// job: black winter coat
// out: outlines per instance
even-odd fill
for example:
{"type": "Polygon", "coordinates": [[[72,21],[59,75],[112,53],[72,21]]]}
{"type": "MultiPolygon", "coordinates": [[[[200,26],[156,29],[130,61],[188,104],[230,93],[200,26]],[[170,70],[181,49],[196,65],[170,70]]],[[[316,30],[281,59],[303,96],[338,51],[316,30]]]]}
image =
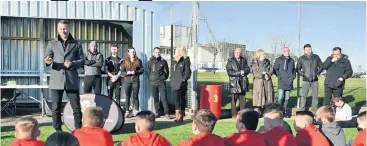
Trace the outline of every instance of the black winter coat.
{"type": "Polygon", "coordinates": [[[152,56],[149,61],[148,64],[148,70],[147,72],[149,76],[150,83],[153,85],[157,85],[161,83],[166,81],[168,79],[169,75],[169,70],[168,66],[167,61],[160,56],[157,58],[153,56],[152,56]]]}
{"type": "Polygon", "coordinates": [[[126,60],[124,60],[121,64],[121,75],[125,77],[124,82],[125,83],[140,82],[139,77],[141,75],[144,73],[144,69],[142,65],[142,63],[140,59],[136,60],[133,61],[135,62],[133,62],[132,61],[129,68],[125,67],[125,65],[124,65],[126,60]],[[139,61],[139,65],[138,67],[134,67],[133,63],[136,62],[134,61],[139,61]],[[128,70],[129,71],[135,71],[135,74],[133,75],[131,74],[127,75],[128,70]]]}
{"type": "Polygon", "coordinates": [[[187,80],[189,80],[191,76],[191,67],[190,69],[191,63],[189,57],[181,57],[178,62],[175,59],[173,62],[173,68],[171,68],[171,75],[170,79],[173,90],[178,90],[183,89],[186,85],[187,87],[187,80]]]}
{"type": "Polygon", "coordinates": [[[350,62],[347,55],[342,54],[341,58],[335,62],[333,63],[331,62],[332,58],[331,56],[327,58],[325,62],[323,64],[324,69],[326,69],[327,70],[326,77],[324,84],[327,87],[332,88],[336,88],[343,89],[345,84],[345,80],[351,77],[353,73],[353,70],[350,62]],[[344,79],[343,81],[340,81],[338,80],[340,77],[344,79]]]}
{"type": "Polygon", "coordinates": [[[287,70],[284,70],[284,66],[286,58],[286,57],[282,55],[283,56],[279,57],[275,60],[274,67],[274,71],[277,76],[278,80],[278,89],[288,90],[287,91],[294,89],[293,88],[293,80],[295,79],[296,75],[295,64],[294,60],[290,57],[289,58],[286,65],[287,65],[287,70]]]}
{"type": "Polygon", "coordinates": [[[245,94],[248,90],[249,82],[247,76],[250,72],[250,67],[249,67],[246,59],[242,57],[240,57],[240,62],[238,62],[236,58],[233,57],[229,59],[228,60],[226,67],[226,70],[229,77],[230,91],[232,93],[236,93],[245,94]],[[244,72],[244,76],[241,76],[241,70],[245,71],[244,72]]]}
{"type": "Polygon", "coordinates": [[[297,65],[297,72],[303,77],[303,81],[306,81],[311,82],[318,81],[318,77],[317,76],[323,71],[322,62],[319,56],[315,54],[311,54],[310,56],[304,55],[299,58],[297,65]]]}
{"type": "MultiPolygon", "coordinates": [[[[110,56],[111,57],[106,58],[105,63],[105,70],[108,75],[108,71],[109,72],[113,75],[117,75],[118,73],[121,69],[121,63],[123,63],[123,59],[122,58],[118,56],[114,57],[110,56]]],[[[112,86],[112,81],[110,81],[110,76],[108,76],[106,82],[106,83],[108,86],[112,86]]],[[[121,77],[119,77],[118,80],[119,82],[121,79],[121,77]]]]}

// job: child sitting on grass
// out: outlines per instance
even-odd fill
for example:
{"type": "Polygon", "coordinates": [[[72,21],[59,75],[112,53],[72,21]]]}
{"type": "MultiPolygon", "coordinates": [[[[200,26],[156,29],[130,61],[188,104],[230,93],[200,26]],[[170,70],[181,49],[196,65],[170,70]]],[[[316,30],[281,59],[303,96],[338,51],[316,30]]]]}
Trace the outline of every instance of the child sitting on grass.
{"type": "Polygon", "coordinates": [[[259,117],[259,113],[251,109],[245,109],[238,112],[236,124],[236,128],[238,132],[233,134],[227,138],[225,140],[227,145],[230,146],[255,145],[253,146],[266,146],[264,136],[261,134],[256,132],[256,129],[258,125],[259,117]]]}
{"type": "Polygon", "coordinates": [[[109,132],[102,128],[104,124],[104,118],[102,108],[98,107],[88,107],[84,113],[83,114],[83,120],[82,118],[83,123],[83,127],[79,129],[76,129],[73,134],[79,141],[80,146],[113,146],[114,144],[112,136],[109,132]]]}
{"type": "Polygon", "coordinates": [[[366,122],[367,114],[366,116],[366,111],[365,111],[358,114],[357,119],[358,127],[362,129],[363,129],[363,130],[359,132],[357,136],[352,145],[353,146],[366,146],[366,124],[367,126],[366,122]]]}
{"type": "Polygon", "coordinates": [[[171,145],[167,140],[167,139],[157,133],[153,131],[156,125],[155,122],[155,114],[150,111],[142,111],[138,113],[137,112],[136,117],[135,126],[136,134],[123,141],[120,145],[121,146],[171,146],[171,145]]]}
{"type": "Polygon", "coordinates": [[[192,127],[192,130],[195,135],[189,139],[181,142],[178,146],[225,146],[225,144],[224,140],[220,137],[212,133],[214,129],[217,119],[215,115],[211,112],[209,110],[203,109],[198,111],[197,111],[194,116],[192,127]]]}
{"type": "Polygon", "coordinates": [[[38,141],[37,138],[40,134],[40,132],[38,122],[35,118],[29,117],[24,117],[20,119],[19,120],[15,125],[15,136],[17,140],[18,141],[13,142],[10,146],[44,146],[45,143],[42,141],[38,141]]]}

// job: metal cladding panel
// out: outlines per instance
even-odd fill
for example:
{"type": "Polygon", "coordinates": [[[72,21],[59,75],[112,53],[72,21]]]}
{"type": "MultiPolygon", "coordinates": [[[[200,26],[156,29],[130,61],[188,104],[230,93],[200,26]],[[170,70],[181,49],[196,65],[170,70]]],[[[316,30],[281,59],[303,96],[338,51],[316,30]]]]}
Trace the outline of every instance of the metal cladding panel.
{"type": "Polygon", "coordinates": [[[134,31],[133,34],[134,38],[133,41],[133,45],[136,50],[136,54],[141,60],[143,64],[144,70],[145,70],[143,74],[140,78],[140,91],[144,91],[143,92],[139,92],[140,108],[140,110],[153,110],[153,101],[149,99],[151,99],[149,80],[147,73],[147,64],[152,53],[151,51],[153,47],[152,42],[152,22],[151,20],[153,13],[142,10],[133,9],[134,11],[137,10],[137,12],[135,16],[134,14],[135,19],[140,20],[142,20],[137,22],[139,23],[134,23],[134,28],[139,31],[134,31]]]}
{"type": "MultiPolygon", "coordinates": [[[[71,1],[65,2],[61,1],[57,2],[43,1],[0,1],[0,16],[27,17],[66,19],[79,19],[79,21],[83,19],[98,20],[114,20],[133,21],[133,45],[136,50],[138,57],[142,59],[144,68],[146,68],[148,59],[151,55],[151,49],[155,46],[159,46],[159,40],[153,40],[153,37],[159,37],[159,31],[153,31],[153,29],[159,29],[159,26],[152,26],[154,22],[153,12],[148,10],[132,6],[126,3],[106,1],[71,1]]],[[[16,28],[17,25],[29,25],[25,22],[7,26],[2,26],[2,31],[6,30],[9,35],[23,38],[22,40],[7,39],[9,40],[2,39],[1,46],[2,55],[7,53],[11,56],[2,58],[1,69],[13,69],[39,71],[39,41],[40,40],[25,39],[23,35],[37,35],[31,37],[39,38],[38,33],[32,34],[33,30],[35,33],[38,25],[34,24],[36,28],[29,27],[19,31],[12,31],[11,28],[16,28]],[[21,56],[21,59],[12,59],[14,56],[21,56]],[[24,32],[22,35],[18,34],[20,32],[24,32]],[[19,44],[23,46],[20,50],[19,44]]],[[[146,73],[141,76],[140,101],[141,110],[151,109],[151,102],[148,103],[150,96],[148,77],[146,73]]],[[[75,24],[81,24],[74,27],[74,35],[79,33],[83,41],[84,37],[89,38],[93,32],[88,32],[89,25],[82,22],[77,22],[78,20],[75,20],[75,24]],[[81,31],[82,28],[86,28],[87,32],[81,31]]],[[[36,81],[28,82],[28,80],[39,80],[39,77],[17,77],[16,80],[25,80],[18,83],[27,84],[37,84],[36,81]]],[[[104,30],[110,32],[105,40],[113,39],[114,31],[101,27],[100,30],[104,30]]],[[[126,49],[129,45],[121,43],[119,47],[123,49],[121,53],[124,54],[126,49]]],[[[102,48],[108,48],[108,44],[101,42],[97,45],[102,48]]],[[[101,53],[106,56],[110,53],[105,49],[101,49],[101,53]]],[[[29,89],[36,93],[34,97],[39,98],[39,92],[33,89],[29,89]]],[[[49,35],[51,36],[56,33],[56,29],[53,31],[48,31],[49,35]]],[[[82,43],[85,51],[86,49],[88,41],[82,43]]],[[[57,25],[51,25],[50,29],[54,29],[57,25]]],[[[30,20],[35,22],[37,24],[37,20],[30,20]]],[[[1,21],[0,24],[4,25],[1,21]]],[[[23,21],[28,21],[24,19],[23,21]]]]}
{"type": "MultiPolygon", "coordinates": [[[[1,1],[0,3],[2,7],[0,11],[2,16],[27,17],[53,18],[57,18],[61,19],[65,18],[74,19],[87,19],[110,20],[138,21],[140,20],[136,20],[138,11],[144,11],[142,9],[122,3],[109,1],[67,1],[69,2],[61,1],[1,1]]],[[[152,11],[144,10],[150,13],[152,11]]],[[[148,21],[147,24],[151,24],[148,21]]]]}
{"type": "Polygon", "coordinates": [[[32,70],[37,71],[39,68],[38,63],[39,65],[39,50],[40,52],[39,45],[39,40],[33,38],[39,38],[39,30],[38,26],[40,21],[29,19],[6,19],[1,22],[1,48],[2,59],[1,64],[1,70],[32,70]],[[26,37],[28,39],[22,39],[26,37]]]}

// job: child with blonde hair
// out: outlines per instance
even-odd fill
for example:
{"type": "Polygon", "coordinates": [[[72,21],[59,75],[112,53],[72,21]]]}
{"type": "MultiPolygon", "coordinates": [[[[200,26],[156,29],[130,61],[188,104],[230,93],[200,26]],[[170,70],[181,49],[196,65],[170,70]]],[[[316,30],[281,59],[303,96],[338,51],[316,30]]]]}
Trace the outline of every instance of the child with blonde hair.
{"type": "Polygon", "coordinates": [[[10,146],[44,146],[44,142],[42,141],[38,141],[37,138],[40,134],[40,132],[38,122],[35,118],[29,117],[24,117],[20,119],[19,119],[15,125],[15,136],[17,140],[18,141],[13,142],[10,146]]]}

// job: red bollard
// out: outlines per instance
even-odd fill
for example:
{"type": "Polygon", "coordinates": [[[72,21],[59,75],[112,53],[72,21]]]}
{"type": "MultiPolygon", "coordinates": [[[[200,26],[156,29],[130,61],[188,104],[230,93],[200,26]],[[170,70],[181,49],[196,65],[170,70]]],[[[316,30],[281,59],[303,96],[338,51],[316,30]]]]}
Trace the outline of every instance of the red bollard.
{"type": "Polygon", "coordinates": [[[219,119],[221,115],[221,94],[222,88],[221,90],[221,85],[203,85],[201,86],[200,97],[200,109],[207,109],[209,110],[219,119]]]}

